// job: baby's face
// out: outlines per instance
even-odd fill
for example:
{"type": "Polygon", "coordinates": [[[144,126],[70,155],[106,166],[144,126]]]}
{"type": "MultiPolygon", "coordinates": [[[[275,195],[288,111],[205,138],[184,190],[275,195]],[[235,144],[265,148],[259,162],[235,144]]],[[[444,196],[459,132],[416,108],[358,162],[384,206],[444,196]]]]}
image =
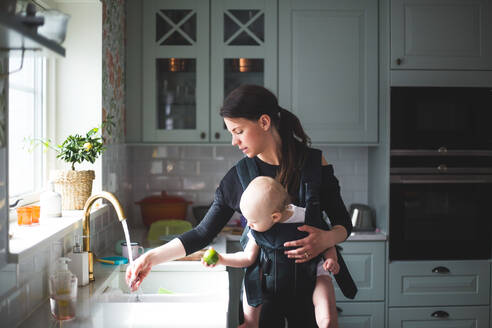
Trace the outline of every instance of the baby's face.
{"type": "Polygon", "coordinates": [[[269,230],[274,224],[275,223],[271,215],[267,213],[261,213],[265,211],[243,211],[243,214],[247,221],[247,225],[252,229],[259,232],[263,232],[269,230]]]}

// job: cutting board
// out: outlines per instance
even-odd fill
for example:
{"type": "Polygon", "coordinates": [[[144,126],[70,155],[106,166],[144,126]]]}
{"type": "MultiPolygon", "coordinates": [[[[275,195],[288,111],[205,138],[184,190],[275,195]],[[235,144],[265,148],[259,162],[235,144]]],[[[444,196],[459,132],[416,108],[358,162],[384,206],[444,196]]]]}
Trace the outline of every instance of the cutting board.
{"type": "Polygon", "coordinates": [[[207,249],[202,249],[200,250],[195,252],[187,256],[178,259],[175,261],[200,261],[207,249]]]}

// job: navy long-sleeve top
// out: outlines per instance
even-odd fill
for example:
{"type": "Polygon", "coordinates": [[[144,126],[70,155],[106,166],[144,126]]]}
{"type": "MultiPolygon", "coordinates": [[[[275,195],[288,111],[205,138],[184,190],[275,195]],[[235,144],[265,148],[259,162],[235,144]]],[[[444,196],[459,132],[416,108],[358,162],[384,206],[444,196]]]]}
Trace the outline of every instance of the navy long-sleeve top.
{"type": "MultiPolygon", "coordinates": [[[[178,236],[185,248],[186,254],[190,254],[208,245],[227,223],[235,211],[241,213],[239,206],[240,200],[243,190],[235,167],[232,167],[227,173],[221,181],[219,186],[216,191],[214,201],[208,212],[198,226],[182,235],[178,236]]],[[[322,166],[322,179],[320,200],[322,209],[328,216],[332,226],[339,225],[343,226],[347,231],[347,237],[352,232],[352,225],[346,208],[340,195],[340,189],[338,179],[334,176],[333,165],[322,166]]],[[[275,177],[280,166],[267,164],[256,157],[255,158],[261,176],[266,176],[275,177]]]]}

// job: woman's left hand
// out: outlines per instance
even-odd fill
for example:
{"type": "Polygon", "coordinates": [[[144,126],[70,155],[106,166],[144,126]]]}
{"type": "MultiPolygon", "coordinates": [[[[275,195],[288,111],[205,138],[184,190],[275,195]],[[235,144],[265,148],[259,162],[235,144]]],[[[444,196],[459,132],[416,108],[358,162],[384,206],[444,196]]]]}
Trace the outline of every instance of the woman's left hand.
{"type": "Polygon", "coordinates": [[[284,243],[284,247],[298,247],[284,252],[290,258],[296,258],[296,263],[302,263],[310,260],[320,254],[326,249],[335,245],[335,242],[332,236],[333,232],[320,229],[308,225],[298,226],[298,230],[307,232],[309,235],[301,239],[284,243]]]}

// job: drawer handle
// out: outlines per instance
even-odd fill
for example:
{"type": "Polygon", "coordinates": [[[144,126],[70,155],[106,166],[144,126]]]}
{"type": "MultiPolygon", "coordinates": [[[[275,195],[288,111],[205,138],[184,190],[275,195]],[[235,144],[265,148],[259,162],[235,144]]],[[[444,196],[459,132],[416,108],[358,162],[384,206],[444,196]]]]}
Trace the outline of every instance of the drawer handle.
{"type": "Polygon", "coordinates": [[[342,313],[343,311],[343,309],[337,306],[336,309],[337,309],[337,313],[342,313]]]}
{"type": "Polygon", "coordinates": [[[436,311],[430,315],[435,318],[448,318],[449,316],[449,314],[447,312],[443,311],[436,311]]]}
{"type": "Polygon", "coordinates": [[[431,271],[434,273],[445,274],[450,273],[450,270],[448,268],[441,266],[435,268],[431,271]]]}

